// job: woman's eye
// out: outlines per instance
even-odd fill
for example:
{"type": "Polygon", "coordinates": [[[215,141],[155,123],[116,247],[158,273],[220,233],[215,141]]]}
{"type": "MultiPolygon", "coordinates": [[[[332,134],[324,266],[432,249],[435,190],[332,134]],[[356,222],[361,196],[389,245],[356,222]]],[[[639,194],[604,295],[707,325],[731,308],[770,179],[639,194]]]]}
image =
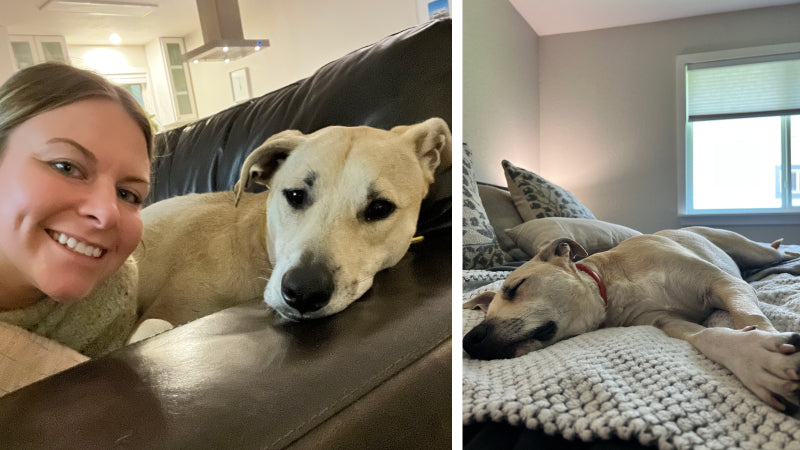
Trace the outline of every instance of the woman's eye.
{"type": "Polygon", "coordinates": [[[73,163],[66,161],[55,161],[50,164],[54,169],[63,174],[70,177],[78,177],[81,175],[80,171],[73,163]]]}
{"type": "Polygon", "coordinates": [[[303,207],[305,200],[305,191],[301,189],[287,189],[283,191],[284,196],[291,207],[295,209],[299,209],[303,207]]]}
{"type": "Polygon", "coordinates": [[[141,197],[134,193],[126,189],[117,189],[117,196],[122,200],[130,203],[136,205],[141,205],[142,201],[141,197]]]}
{"type": "Polygon", "coordinates": [[[395,204],[387,200],[382,199],[372,200],[364,212],[364,217],[367,222],[378,221],[386,218],[394,212],[396,208],[395,204]]]}

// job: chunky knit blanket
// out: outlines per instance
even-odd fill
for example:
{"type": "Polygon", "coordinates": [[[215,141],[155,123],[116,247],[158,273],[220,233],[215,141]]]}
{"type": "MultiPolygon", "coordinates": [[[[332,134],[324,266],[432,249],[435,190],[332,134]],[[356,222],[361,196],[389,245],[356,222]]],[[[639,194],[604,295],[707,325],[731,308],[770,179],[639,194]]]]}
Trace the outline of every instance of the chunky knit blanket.
{"type": "MultiPolygon", "coordinates": [[[[709,360],[686,342],[670,338],[654,327],[635,327],[603,329],[575,337],[515,359],[487,361],[472,360],[463,352],[463,421],[465,425],[483,422],[505,422],[573,440],[594,441],[616,437],[666,449],[800,448],[800,420],[784,414],[765,404],[748,390],[725,368],[709,360]]],[[[800,277],[781,272],[752,283],[758,293],[761,308],[780,331],[800,331],[800,277]]],[[[464,302],[486,290],[497,290],[509,272],[464,271],[464,302]]],[[[475,310],[463,310],[463,336],[483,319],[485,313],[475,310]]],[[[716,312],[706,325],[731,325],[726,312],[716,312]]]]}

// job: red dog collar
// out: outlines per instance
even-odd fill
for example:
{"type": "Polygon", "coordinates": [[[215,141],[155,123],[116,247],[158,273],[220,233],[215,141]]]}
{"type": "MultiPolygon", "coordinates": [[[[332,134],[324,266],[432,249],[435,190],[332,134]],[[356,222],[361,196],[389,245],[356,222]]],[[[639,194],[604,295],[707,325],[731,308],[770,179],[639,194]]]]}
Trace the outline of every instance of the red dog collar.
{"type": "Polygon", "coordinates": [[[590,268],[583,264],[577,262],[576,268],[586,273],[594,279],[597,284],[602,298],[604,302],[604,307],[607,308],[608,306],[608,302],[605,285],[596,272],[590,268]]]}

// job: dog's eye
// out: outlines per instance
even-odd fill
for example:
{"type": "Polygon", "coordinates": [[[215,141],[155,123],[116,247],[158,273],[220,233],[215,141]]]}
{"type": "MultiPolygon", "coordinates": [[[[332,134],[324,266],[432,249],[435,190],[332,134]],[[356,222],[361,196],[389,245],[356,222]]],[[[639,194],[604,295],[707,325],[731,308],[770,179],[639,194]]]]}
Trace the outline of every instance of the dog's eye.
{"type": "Polygon", "coordinates": [[[386,218],[394,212],[396,208],[395,204],[385,199],[378,199],[370,202],[364,213],[364,217],[367,222],[382,220],[386,218]]]}
{"type": "Polygon", "coordinates": [[[284,196],[291,207],[295,209],[300,209],[303,205],[305,201],[305,191],[301,189],[285,189],[283,192],[284,196]]]}
{"type": "Polygon", "coordinates": [[[504,296],[508,300],[514,300],[517,294],[517,290],[525,280],[525,278],[519,278],[521,279],[509,281],[500,288],[504,296]]]}

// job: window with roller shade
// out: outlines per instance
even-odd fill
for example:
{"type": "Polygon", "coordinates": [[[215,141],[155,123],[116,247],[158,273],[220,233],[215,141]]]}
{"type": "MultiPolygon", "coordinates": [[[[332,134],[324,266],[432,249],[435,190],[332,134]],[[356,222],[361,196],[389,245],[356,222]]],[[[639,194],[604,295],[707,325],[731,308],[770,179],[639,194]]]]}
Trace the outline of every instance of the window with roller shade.
{"type": "Polygon", "coordinates": [[[680,213],[685,216],[712,215],[749,216],[769,216],[773,219],[786,219],[800,212],[800,45],[791,44],[778,46],[678,56],[678,85],[680,100],[682,155],[680,213]]]}

